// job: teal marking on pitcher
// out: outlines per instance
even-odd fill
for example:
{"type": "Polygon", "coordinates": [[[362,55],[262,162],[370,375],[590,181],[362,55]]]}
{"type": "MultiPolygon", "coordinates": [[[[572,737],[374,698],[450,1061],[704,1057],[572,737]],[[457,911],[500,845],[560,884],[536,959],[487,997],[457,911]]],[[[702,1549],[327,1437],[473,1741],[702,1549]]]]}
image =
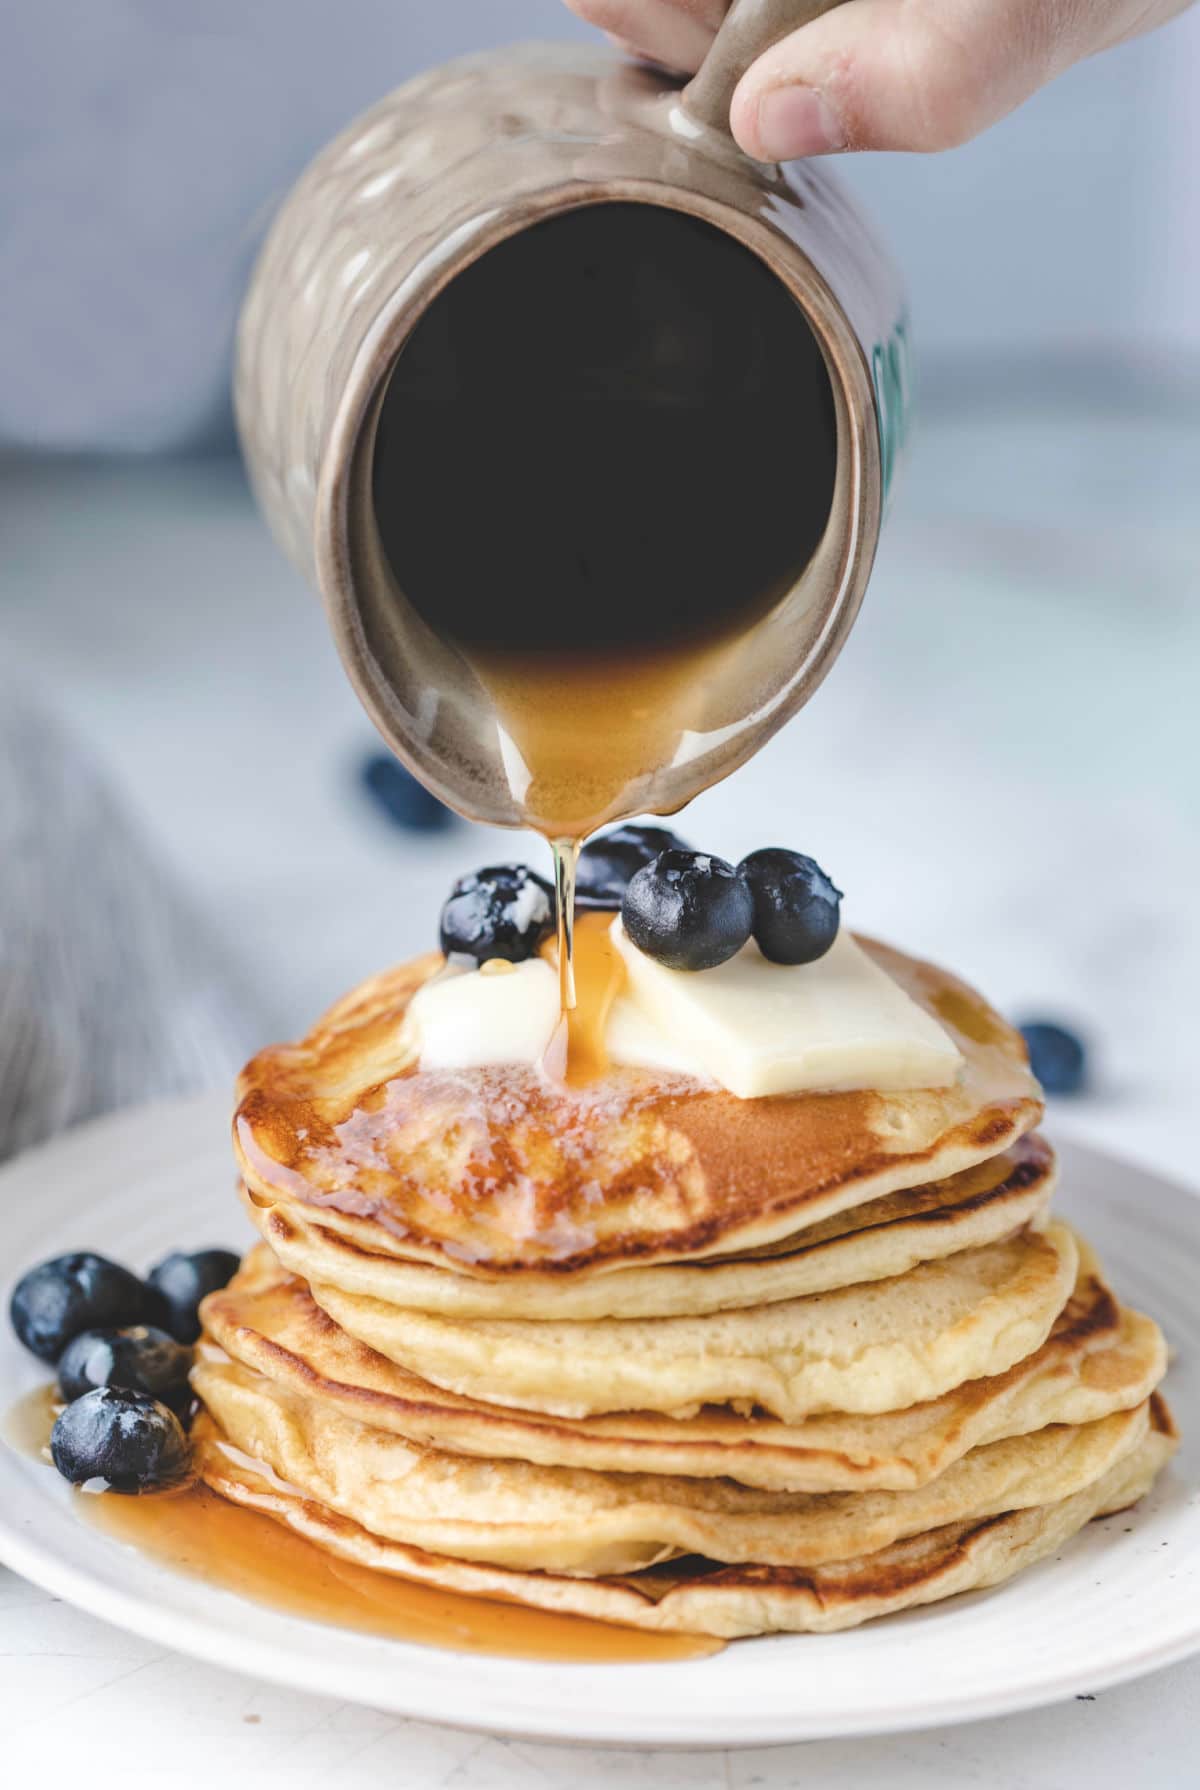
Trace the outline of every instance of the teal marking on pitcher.
{"type": "Polygon", "coordinates": [[[903,311],[887,343],[875,344],[870,357],[876,399],[880,444],[882,497],[885,506],[890,496],[895,468],[907,438],[912,406],[912,363],[908,315],[903,311]]]}

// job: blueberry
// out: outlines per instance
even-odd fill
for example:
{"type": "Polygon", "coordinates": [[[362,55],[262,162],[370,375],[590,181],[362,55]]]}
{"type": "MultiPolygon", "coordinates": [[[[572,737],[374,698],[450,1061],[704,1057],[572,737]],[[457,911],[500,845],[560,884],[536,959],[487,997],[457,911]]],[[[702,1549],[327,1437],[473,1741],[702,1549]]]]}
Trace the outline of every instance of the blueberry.
{"type": "Polygon", "coordinates": [[[789,966],[815,962],[833,945],[839,929],[841,893],[812,858],[784,848],[763,848],[748,855],[737,868],[753,894],[753,933],[761,953],[771,962],[789,966]]]}
{"type": "Polygon", "coordinates": [[[627,886],[633,875],[665,850],[689,850],[687,843],[670,830],[658,826],[626,825],[598,837],[584,847],[579,856],[576,887],[577,906],[583,909],[619,909],[627,886]]]}
{"type": "Polygon", "coordinates": [[[683,849],[668,849],[634,874],[626,890],[621,909],[623,929],[636,947],[672,969],[699,970],[715,967],[733,956],[749,939],[754,911],[749,887],[731,864],[710,855],[683,849]]]}
{"type": "Polygon", "coordinates": [[[1073,1032],[1057,1023],[1039,1020],[1031,1020],[1020,1024],[1020,1029],[1028,1050],[1032,1072],[1048,1094],[1071,1095],[1081,1092],[1086,1085],[1088,1073],[1087,1052],[1084,1042],[1073,1032]]]}
{"type": "Polygon", "coordinates": [[[226,1285],[240,1266],[240,1258],[233,1252],[222,1249],[211,1249],[190,1253],[174,1252],[162,1260],[147,1277],[150,1286],[163,1300],[162,1326],[180,1343],[191,1344],[201,1335],[198,1307],[203,1298],[226,1285]]]}
{"type": "Polygon", "coordinates": [[[404,830],[426,832],[441,830],[451,824],[455,817],[447,807],[395,758],[385,752],[369,755],[363,763],[360,774],[364,788],[390,820],[404,830]]]}
{"type": "Polygon", "coordinates": [[[530,958],[555,927],[555,904],[552,886],[524,864],[506,864],[485,868],[462,877],[455,884],[440,916],[440,944],[444,954],[465,954],[480,962],[496,957],[516,963],[530,958]]]}
{"type": "Polygon", "coordinates": [[[85,1329],[136,1324],[153,1313],[154,1300],[143,1282],[124,1267],[92,1252],[75,1252],[46,1261],[25,1274],[15,1287],[10,1306],[11,1323],[22,1344],[40,1359],[55,1363],[70,1340],[85,1329]]]}
{"type": "Polygon", "coordinates": [[[186,1472],[189,1458],[188,1443],[178,1417],[167,1406],[147,1394],[106,1386],[90,1391],[67,1406],[54,1423],[50,1445],[53,1462],[62,1476],[78,1486],[92,1480],[102,1480],[114,1491],[128,1493],[156,1490],[178,1482],[186,1472]]]}
{"type": "Polygon", "coordinates": [[[69,1343],[57,1366],[58,1387],[67,1404],[102,1385],[147,1394],[167,1405],[184,1419],[193,1400],[188,1378],[192,1353],[162,1331],[145,1325],[121,1329],[94,1329],[81,1333],[69,1343]]]}

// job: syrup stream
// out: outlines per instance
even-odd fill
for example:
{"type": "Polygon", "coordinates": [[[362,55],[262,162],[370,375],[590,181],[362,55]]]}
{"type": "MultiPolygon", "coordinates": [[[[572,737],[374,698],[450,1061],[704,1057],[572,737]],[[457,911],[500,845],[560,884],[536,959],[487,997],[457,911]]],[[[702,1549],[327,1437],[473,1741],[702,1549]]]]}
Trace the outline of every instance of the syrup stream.
{"type": "Polygon", "coordinates": [[[551,841],[556,899],[557,941],[561,1009],[564,1020],[576,1007],[576,992],[574,966],[575,898],[577,865],[582,842],[579,838],[560,838],[551,841]]]}

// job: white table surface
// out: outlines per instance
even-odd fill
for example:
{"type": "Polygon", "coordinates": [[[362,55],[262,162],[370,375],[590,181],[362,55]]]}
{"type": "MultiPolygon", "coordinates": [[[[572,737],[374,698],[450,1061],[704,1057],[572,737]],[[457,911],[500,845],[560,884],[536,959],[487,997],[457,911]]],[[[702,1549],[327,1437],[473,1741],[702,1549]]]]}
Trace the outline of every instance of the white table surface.
{"type": "MultiPolygon", "coordinates": [[[[854,640],[813,707],[740,776],[695,804],[684,830],[732,858],[760,843],[792,843],[815,852],[847,892],[851,922],[953,963],[1012,1013],[1040,1009],[1085,1025],[1096,1045],[1096,1092],[1052,1111],[1051,1122],[1194,1183],[1195,1013],[1200,991],[1200,789],[1195,669],[1200,660],[1200,430],[1190,415],[1076,414],[1012,403],[986,417],[969,411],[928,423],[854,640]]],[[[373,739],[338,668],[318,610],[270,545],[230,464],[0,465],[0,641],[99,752],[240,964],[269,1033],[291,1032],[359,976],[426,944],[450,875],[525,844],[464,826],[435,841],[412,841],[381,826],[355,790],[354,767],[373,739]]],[[[6,1783],[77,1786],[365,1786],[633,1785],[703,1787],[979,1785],[985,1790],[1196,1784],[1200,1661],[1059,1709],[937,1732],[761,1751],[624,1755],[485,1739],[285,1692],[178,1657],[111,1629],[0,1572],[0,1734],[6,1783]]]]}

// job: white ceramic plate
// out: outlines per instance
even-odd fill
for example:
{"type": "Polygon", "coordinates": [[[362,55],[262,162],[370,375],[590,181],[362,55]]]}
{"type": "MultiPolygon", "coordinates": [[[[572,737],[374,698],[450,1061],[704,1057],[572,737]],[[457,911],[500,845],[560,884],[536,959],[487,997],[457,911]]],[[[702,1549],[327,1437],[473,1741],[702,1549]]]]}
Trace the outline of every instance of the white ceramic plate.
{"type": "MultiPolygon", "coordinates": [[[[8,1447],[0,1447],[0,1560],[69,1602],[165,1645],[259,1677],[435,1721],[509,1734],[591,1742],[724,1747],[916,1728],[1033,1707],[1133,1678],[1200,1649],[1200,1199],[1145,1172],[1074,1145],[1064,1147],[1062,1209],[1085,1227],[1123,1294],[1160,1318],[1178,1354],[1167,1385],[1186,1439],[1173,1468],[1138,1510],[1093,1525],[1062,1553],[994,1592],[975,1594],[841,1634],[738,1641],[715,1657],[677,1664],[544,1664],[449,1652],[361,1635],[296,1619],[166,1569],[81,1521],[53,1470],[8,1447]]],[[[35,1260],[72,1248],[98,1248],[143,1269],[168,1249],[237,1241],[246,1231],[235,1203],[226,1100],[208,1098],[123,1114],[77,1131],[0,1171],[0,1257],[9,1284],[35,1260]]],[[[0,1408],[7,1409],[46,1376],[4,1327],[0,1345],[0,1408]]]]}

